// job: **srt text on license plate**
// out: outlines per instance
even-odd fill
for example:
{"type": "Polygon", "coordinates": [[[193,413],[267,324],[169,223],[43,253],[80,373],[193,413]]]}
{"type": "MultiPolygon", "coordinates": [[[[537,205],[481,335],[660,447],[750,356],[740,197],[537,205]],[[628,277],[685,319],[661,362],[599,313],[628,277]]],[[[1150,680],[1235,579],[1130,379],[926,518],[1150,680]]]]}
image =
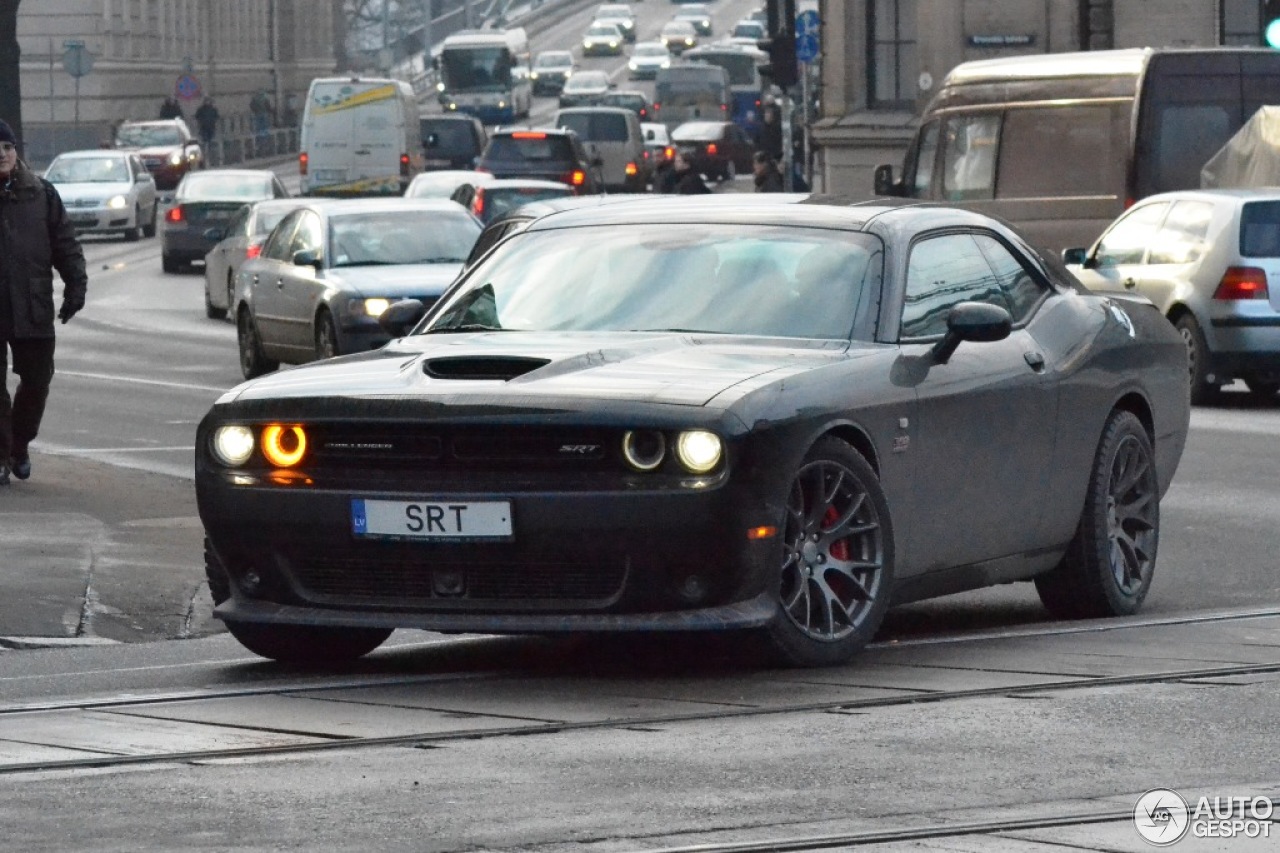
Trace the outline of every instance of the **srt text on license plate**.
{"type": "Polygon", "coordinates": [[[439,500],[405,501],[353,498],[351,502],[352,530],[357,537],[385,537],[415,539],[510,539],[513,535],[510,503],[506,501],[455,501],[439,500]]]}

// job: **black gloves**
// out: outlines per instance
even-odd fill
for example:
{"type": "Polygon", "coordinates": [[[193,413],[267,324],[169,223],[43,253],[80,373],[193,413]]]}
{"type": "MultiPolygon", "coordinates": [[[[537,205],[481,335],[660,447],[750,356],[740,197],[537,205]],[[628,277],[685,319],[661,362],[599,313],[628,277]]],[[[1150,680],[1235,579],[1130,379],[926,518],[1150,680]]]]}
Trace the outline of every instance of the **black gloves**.
{"type": "Polygon", "coordinates": [[[66,324],[70,319],[84,307],[84,302],[83,298],[64,298],[58,313],[58,317],[62,324],[66,324]]]}

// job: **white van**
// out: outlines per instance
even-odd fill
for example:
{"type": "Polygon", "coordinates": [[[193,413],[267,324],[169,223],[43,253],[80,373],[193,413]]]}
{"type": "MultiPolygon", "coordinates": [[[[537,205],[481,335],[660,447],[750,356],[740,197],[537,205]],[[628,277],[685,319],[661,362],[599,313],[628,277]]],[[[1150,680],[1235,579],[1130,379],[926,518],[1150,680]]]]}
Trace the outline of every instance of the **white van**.
{"type": "Polygon", "coordinates": [[[310,85],[303,116],[299,162],[302,195],[373,196],[402,194],[413,176],[422,170],[423,158],[419,136],[419,110],[410,84],[392,79],[351,77],[314,79],[310,85]]]}
{"type": "Polygon", "coordinates": [[[625,108],[599,106],[560,109],[555,116],[553,126],[570,129],[576,134],[593,160],[599,160],[605,190],[613,192],[644,192],[649,178],[649,164],[645,154],[645,142],[638,117],[634,111],[625,108]]]}

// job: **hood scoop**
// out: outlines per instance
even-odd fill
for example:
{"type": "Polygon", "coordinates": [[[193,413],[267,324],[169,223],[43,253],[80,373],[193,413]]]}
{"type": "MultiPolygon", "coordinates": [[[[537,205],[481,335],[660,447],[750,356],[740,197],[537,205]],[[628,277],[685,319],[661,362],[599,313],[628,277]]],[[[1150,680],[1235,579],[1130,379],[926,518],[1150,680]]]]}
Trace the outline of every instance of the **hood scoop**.
{"type": "Polygon", "coordinates": [[[487,380],[508,381],[541,368],[550,363],[550,359],[525,357],[497,356],[455,356],[435,358],[424,361],[423,372],[432,378],[450,380],[487,380]]]}

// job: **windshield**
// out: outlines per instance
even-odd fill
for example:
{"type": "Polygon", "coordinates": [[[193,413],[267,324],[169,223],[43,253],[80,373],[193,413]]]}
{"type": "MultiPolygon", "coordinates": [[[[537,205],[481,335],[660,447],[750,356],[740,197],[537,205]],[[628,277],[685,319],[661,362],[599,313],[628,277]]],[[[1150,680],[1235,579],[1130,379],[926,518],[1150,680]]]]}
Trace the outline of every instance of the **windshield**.
{"type": "Polygon", "coordinates": [[[642,44],[635,47],[633,51],[633,56],[640,57],[666,57],[670,55],[668,50],[664,45],[658,44],[642,44]]]}
{"type": "Polygon", "coordinates": [[[135,147],[170,146],[181,145],[184,140],[177,128],[170,126],[129,126],[125,125],[118,129],[116,137],[116,145],[135,147]]]}
{"type": "Polygon", "coordinates": [[[427,333],[470,327],[528,331],[633,331],[678,330],[807,338],[847,339],[853,327],[855,311],[865,294],[878,286],[881,264],[879,241],[868,235],[781,226],[682,224],[672,225],[585,227],[529,232],[510,238],[476,267],[423,332],[427,333]]]}
{"type": "Polygon", "coordinates": [[[272,181],[269,177],[255,175],[243,176],[211,170],[207,172],[189,173],[183,180],[177,193],[177,199],[181,201],[201,200],[250,201],[269,199],[274,196],[272,181]]]}
{"type": "Polygon", "coordinates": [[[587,32],[587,36],[600,37],[619,37],[620,34],[615,26],[611,25],[597,25],[589,28],[587,32]]]}
{"type": "Polygon", "coordinates": [[[124,160],[119,156],[57,158],[49,168],[45,176],[52,183],[113,183],[129,181],[129,174],[124,160]]]}
{"type": "Polygon", "coordinates": [[[534,68],[540,69],[549,68],[559,68],[573,65],[573,59],[571,54],[567,52],[560,52],[558,53],[545,53],[539,54],[534,63],[534,68]]]}
{"type": "Polygon", "coordinates": [[[730,84],[736,86],[750,86],[760,87],[760,82],[757,59],[750,54],[742,52],[700,53],[686,57],[691,61],[708,64],[725,69],[729,76],[730,84]]]}
{"type": "Polygon", "coordinates": [[[765,36],[765,31],[763,26],[757,22],[743,22],[736,25],[732,33],[732,37],[738,38],[739,37],[755,39],[763,39],[765,36]]]}
{"type": "Polygon", "coordinates": [[[394,265],[429,263],[463,263],[480,231],[480,225],[459,207],[456,214],[434,209],[335,215],[330,221],[331,266],[394,265]]]}
{"type": "Polygon", "coordinates": [[[278,223],[287,215],[291,212],[291,208],[280,208],[282,209],[265,210],[261,210],[257,212],[254,230],[254,235],[263,235],[268,233],[273,230],[278,223]]]}
{"type": "Polygon", "coordinates": [[[572,76],[566,85],[567,91],[592,90],[600,90],[607,89],[609,84],[607,75],[602,72],[581,72],[572,76]]]}
{"type": "Polygon", "coordinates": [[[627,122],[624,115],[609,113],[579,112],[575,113],[562,113],[559,118],[559,124],[572,130],[584,141],[595,142],[626,142],[629,136],[627,122]]]}
{"type": "Polygon", "coordinates": [[[511,87],[512,73],[512,61],[509,51],[505,47],[448,49],[441,56],[443,80],[448,91],[505,91],[511,87]]]}
{"type": "Polygon", "coordinates": [[[517,187],[483,188],[483,207],[481,218],[486,223],[507,212],[526,204],[543,200],[574,195],[574,189],[566,184],[554,187],[517,187]]]}

